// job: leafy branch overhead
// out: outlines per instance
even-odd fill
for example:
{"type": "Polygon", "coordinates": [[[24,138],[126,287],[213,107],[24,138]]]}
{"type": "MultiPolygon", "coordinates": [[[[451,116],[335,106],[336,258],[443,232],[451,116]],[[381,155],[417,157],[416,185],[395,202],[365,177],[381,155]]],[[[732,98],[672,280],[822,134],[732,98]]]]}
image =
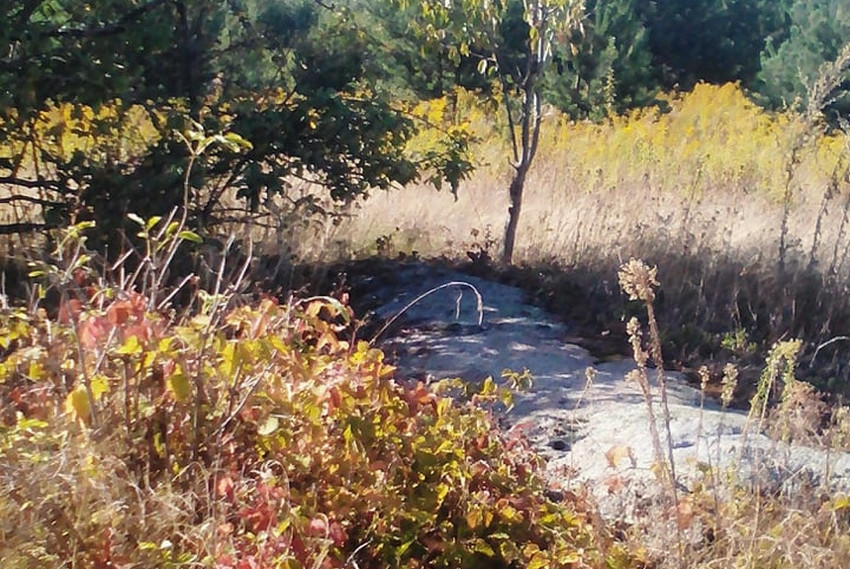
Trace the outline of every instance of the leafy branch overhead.
{"type": "MultiPolygon", "coordinates": [[[[460,86],[499,108],[514,175],[507,192],[510,201],[503,260],[511,261],[519,224],[525,180],[535,158],[543,108],[548,104],[574,118],[603,119],[637,106],[666,104],[660,90],[688,90],[701,81],[737,81],[775,107],[804,101],[807,87],[823,62],[834,58],[849,39],[848,12],[841,0],[706,0],[645,2],[641,0],[356,0],[345,2],[306,0],[101,0],[30,0],[0,3],[2,53],[0,63],[0,186],[8,192],[0,200],[15,213],[0,233],[30,232],[84,220],[97,220],[103,246],[127,233],[126,214],[162,215],[183,204],[188,150],[173,134],[196,122],[207,132],[233,133],[254,145],[238,153],[220,145],[192,165],[189,221],[197,230],[235,221],[271,223],[261,215],[269,212],[302,222],[377,190],[417,183],[456,190],[472,173],[472,138],[458,115],[436,125],[408,112],[420,103],[449,95],[460,86]],[[423,130],[441,135],[416,138],[423,130]]],[[[842,98],[827,111],[831,121],[847,109],[842,98]]]]}
{"type": "Polygon", "coordinates": [[[308,183],[314,189],[310,212],[326,210],[334,202],[345,202],[368,194],[371,189],[387,189],[423,178],[437,187],[446,181],[454,191],[470,170],[469,139],[456,133],[415,156],[406,147],[420,126],[389,87],[370,38],[346,8],[331,9],[313,1],[194,0],[140,3],[133,0],[112,0],[94,5],[69,0],[3,4],[5,21],[17,23],[0,29],[0,38],[11,46],[0,58],[0,132],[6,142],[0,156],[0,181],[12,191],[12,204],[35,212],[25,219],[33,228],[58,226],[71,220],[95,219],[102,231],[126,230],[123,220],[131,212],[147,217],[166,213],[184,202],[183,180],[187,175],[187,148],[172,133],[189,131],[193,122],[206,132],[232,133],[253,145],[235,152],[226,143],[208,151],[193,166],[190,178],[190,220],[197,227],[209,227],[234,218],[231,196],[237,199],[243,216],[261,212],[272,203],[301,215],[298,187],[308,183]],[[31,189],[44,192],[38,203],[32,200],[31,189]]]}

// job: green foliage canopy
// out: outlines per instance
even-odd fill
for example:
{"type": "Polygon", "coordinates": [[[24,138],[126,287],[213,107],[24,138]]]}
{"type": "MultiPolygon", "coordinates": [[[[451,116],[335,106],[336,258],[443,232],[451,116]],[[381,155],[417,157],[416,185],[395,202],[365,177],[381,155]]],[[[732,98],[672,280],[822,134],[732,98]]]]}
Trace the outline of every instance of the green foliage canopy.
{"type": "Polygon", "coordinates": [[[90,3],[68,0],[31,1],[0,4],[6,22],[0,36],[11,48],[0,57],[0,134],[6,143],[0,157],[0,183],[12,189],[11,203],[36,203],[43,212],[43,222],[6,227],[6,232],[96,218],[105,229],[119,229],[129,211],[148,217],[183,205],[183,183],[189,150],[174,137],[195,122],[207,132],[232,132],[253,143],[249,152],[235,153],[225,148],[212,149],[193,165],[189,208],[194,222],[203,228],[261,208],[279,197],[296,216],[326,211],[328,200],[343,201],[413,181],[423,172],[444,169],[454,189],[469,169],[463,155],[465,140],[457,136],[427,156],[409,156],[404,149],[417,126],[387,86],[387,71],[369,38],[346,7],[331,8],[311,0],[229,0],[102,0],[90,3]],[[39,117],[66,104],[74,118],[86,117],[88,134],[104,139],[119,139],[128,133],[124,120],[132,110],[143,109],[153,130],[141,150],[130,154],[123,146],[99,154],[86,149],[56,150],[61,129],[39,130],[39,117]],[[222,208],[224,197],[235,194],[242,206],[222,208]],[[104,117],[97,111],[105,106],[113,110],[104,117]],[[292,189],[307,184],[307,194],[292,189]]]}
{"type": "MultiPolygon", "coordinates": [[[[818,76],[821,66],[836,59],[844,45],[850,42],[850,5],[840,0],[795,0],[788,12],[790,34],[785,42],[768,42],[763,54],[759,90],[768,102],[775,107],[804,108],[808,102],[808,93],[818,76]]],[[[833,118],[838,114],[846,114],[850,107],[850,101],[846,98],[833,101],[826,113],[833,118]]]]}

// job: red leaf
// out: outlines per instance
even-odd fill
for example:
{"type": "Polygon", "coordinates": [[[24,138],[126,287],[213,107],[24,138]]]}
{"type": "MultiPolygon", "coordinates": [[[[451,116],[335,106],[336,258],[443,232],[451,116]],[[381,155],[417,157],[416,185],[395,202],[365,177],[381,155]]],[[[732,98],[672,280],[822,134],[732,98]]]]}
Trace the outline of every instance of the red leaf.
{"type": "Polygon", "coordinates": [[[82,303],[77,299],[71,299],[62,302],[60,305],[58,317],[60,323],[67,325],[72,321],[76,321],[82,311],[82,303]]]}
{"type": "Polygon", "coordinates": [[[321,518],[316,517],[310,520],[306,529],[306,534],[313,537],[326,536],[328,535],[328,526],[327,521],[321,518]]]}
{"type": "Polygon", "coordinates": [[[348,538],[347,533],[339,522],[334,521],[330,524],[329,531],[329,536],[333,541],[335,546],[340,547],[344,545],[348,538]]]}
{"type": "Polygon", "coordinates": [[[105,318],[98,316],[91,316],[80,325],[79,332],[81,346],[86,349],[93,349],[107,334],[110,328],[105,318]]]}
{"type": "Polygon", "coordinates": [[[224,476],[218,480],[217,487],[217,492],[220,497],[225,497],[229,500],[233,500],[234,490],[234,483],[232,479],[228,476],[224,476]]]}

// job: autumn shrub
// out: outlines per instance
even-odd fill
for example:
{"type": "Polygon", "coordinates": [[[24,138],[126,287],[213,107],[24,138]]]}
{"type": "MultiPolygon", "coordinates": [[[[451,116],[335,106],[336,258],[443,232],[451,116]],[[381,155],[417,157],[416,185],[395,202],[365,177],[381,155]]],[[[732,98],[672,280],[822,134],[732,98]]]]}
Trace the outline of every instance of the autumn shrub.
{"type": "Polygon", "coordinates": [[[490,382],[468,397],[449,396],[423,384],[397,379],[380,351],[353,337],[354,317],[344,301],[325,296],[281,302],[271,297],[247,298],[239,281],[194,292],[188,305],[174,304],[178,289],[195,286],[190,278],[170,288],[158,289],[169,259],[155,254],[192,235],[158,230],[169,220],[141,221],[147,238],[155,240],[132,275],[115,266],[101,268],[84,246],[85,226],[65,229],[50,260],[33,262],[34,288],[29,307],[4,306],[0,316],[0,402],[0,554],[6,567],[183,567],[253,568],[280,567],[575,567],[630,566],[634,559],[593,520],[591,506],[576,497],[560,505],[547,500],[539,462],[522,441],[496,430],[488,402],[509,400],[510,393],[490,382]]]}

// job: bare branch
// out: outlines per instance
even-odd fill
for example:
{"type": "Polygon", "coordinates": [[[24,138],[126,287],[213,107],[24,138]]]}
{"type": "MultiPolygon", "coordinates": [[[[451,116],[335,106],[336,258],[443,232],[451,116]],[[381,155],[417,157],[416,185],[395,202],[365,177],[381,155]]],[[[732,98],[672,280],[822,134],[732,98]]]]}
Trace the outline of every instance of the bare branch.
{"type": "Polygon", "coordinates": [[[38,231],[42,231],[55,228],[58,225],[53,224],[33,222],[19,222],[21,223],[0,224],[0,235],[9,235],[27,233],[32,233],[38,231]]]}
{"type": "Polygon", "coordinates": [[[13,204],[18,202],[22,202],[45,206],[57,206],[62,205],[62,202],[44,199],[32,196],[22,195],[14,195],[6,197],[0,198],[0,205],[7,204],[13,204]]]}
{"type": "Polygon", "coordinates": [[[47,188],[57,190],[59,189],[59,184],[53,181],[41,180],[31,180],[19,178],[12,176],[8,176],[4,177],[0,177],[0,186],[5,185],[9,185],[34,189],[38,189],[47,188]]]}

